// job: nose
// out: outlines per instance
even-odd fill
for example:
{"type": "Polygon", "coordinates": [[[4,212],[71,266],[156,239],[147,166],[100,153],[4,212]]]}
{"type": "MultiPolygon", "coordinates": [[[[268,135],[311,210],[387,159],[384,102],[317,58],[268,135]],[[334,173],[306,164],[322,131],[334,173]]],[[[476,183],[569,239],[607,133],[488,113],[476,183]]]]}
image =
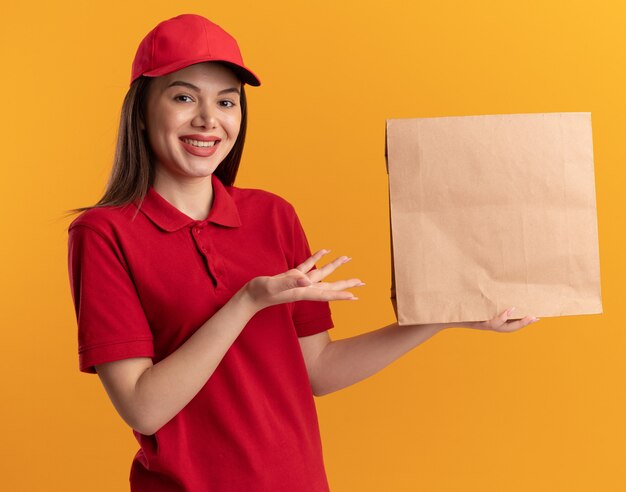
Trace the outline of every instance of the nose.
{"type": "Polygon", "coordinates": [[[192,121],[192,125],[195,126],[211,128],[215,128],[217,124],[216,113],[217,109],[211,106],[209,102],[197,105],[197,111],[192,121]]]}

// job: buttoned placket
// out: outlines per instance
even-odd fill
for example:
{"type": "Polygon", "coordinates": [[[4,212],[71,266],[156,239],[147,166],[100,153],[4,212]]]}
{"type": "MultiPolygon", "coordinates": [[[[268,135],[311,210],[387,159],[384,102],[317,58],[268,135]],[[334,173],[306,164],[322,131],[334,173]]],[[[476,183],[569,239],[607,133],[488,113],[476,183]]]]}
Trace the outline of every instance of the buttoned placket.
{"type": "Polygon", "coordinates": [[[192,226],[192,236],[197,247],[204,259],[204,263],[208,273],[216,290],[221,290],[225,287],[218,255],[214,247],[211,236],[211,231],[212,225],[205,221],[197,221],[192,226]]]}

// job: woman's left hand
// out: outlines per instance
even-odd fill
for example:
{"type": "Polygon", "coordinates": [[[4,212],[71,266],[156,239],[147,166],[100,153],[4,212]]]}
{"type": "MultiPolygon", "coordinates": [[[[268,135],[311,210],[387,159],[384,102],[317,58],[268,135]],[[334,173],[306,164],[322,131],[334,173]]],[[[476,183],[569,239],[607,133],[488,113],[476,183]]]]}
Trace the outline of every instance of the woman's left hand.
{"type": "Polygon", "coordinates": [[[461,327],[499,332],[513,332],[539,320],[540,319],[530,315],[520,319],[514,320],[508,320],[515,308],[510,308],[499,315],[487,321],[479,322],[467,322],[456,325],[461,327]]]}

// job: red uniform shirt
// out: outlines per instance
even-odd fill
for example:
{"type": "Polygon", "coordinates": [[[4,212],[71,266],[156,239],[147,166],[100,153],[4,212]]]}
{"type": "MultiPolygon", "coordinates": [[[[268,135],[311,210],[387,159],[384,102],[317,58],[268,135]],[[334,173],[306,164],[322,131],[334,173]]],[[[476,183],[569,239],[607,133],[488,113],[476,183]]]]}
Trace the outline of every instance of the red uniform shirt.
{"type": "MultiPolygon", "coordinates": [[[[178,210],[151,187],[138,212],[136,205],[90,209],[79,216],[69,225],[68,252],[70,283],[78,321],[79,370],[95,374],[94,365],[130,357],[151,356],[155,364],[176,350],[250,279],[262,275],[276,275],[298,265],[310,256],[310,249],[296,213],[287,201],[269,192],[225,186],[213,175],[214,202],[207,220],[195,220],[178,210]]],[[[129,475],[132,492],[290,491],[328,491],[314,401],[298,339],[333,327],[328,302],[302,301],[262,309],[250,320],[200,392],[173,418],[151,437],[132,430],[141,447],[134,458],[129,475]]]]}

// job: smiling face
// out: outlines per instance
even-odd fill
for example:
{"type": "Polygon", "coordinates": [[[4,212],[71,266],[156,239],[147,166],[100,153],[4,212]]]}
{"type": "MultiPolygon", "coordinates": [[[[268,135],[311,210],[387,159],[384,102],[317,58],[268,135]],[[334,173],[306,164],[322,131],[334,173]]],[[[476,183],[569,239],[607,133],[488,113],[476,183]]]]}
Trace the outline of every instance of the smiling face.
{"type": "Polygon", "coordinates": [[[209,177],[231,150],[239,133],[242,117],[240,99],[242,83],[231,70],[217,63],[205,62],[186,67],[180,70],[154,79],[148,91],[145,113],[145,126],[150,146],[155,157],[155,172],[160,177],[186,181],[209,177]]]}

